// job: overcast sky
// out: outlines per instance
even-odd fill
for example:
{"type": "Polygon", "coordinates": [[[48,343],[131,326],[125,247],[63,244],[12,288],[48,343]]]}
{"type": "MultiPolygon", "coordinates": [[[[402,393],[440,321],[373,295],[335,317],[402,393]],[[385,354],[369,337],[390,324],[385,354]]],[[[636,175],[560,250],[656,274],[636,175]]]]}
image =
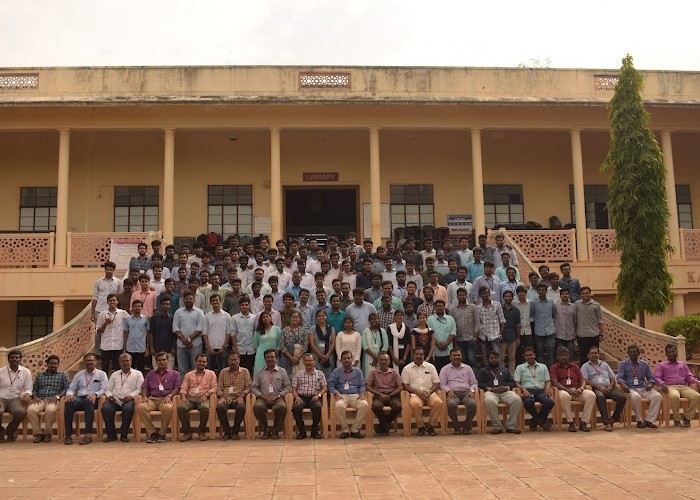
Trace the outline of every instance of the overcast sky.
{"type": "Polygon", "coordinates": [[[700,39],[697,35],[700,4],[697,0],[635,1],[624,0],[552,1],[487,1],[337,0],[196,0],[118,0],[109,2],[96,0],[1,0],[0,5],[0,67],[147,65],[318,65],[463,66],[510,67],[549,62],[549,67],[619,68],[623,55],[632,53],[637,69],[700,70],[700,39]]]}

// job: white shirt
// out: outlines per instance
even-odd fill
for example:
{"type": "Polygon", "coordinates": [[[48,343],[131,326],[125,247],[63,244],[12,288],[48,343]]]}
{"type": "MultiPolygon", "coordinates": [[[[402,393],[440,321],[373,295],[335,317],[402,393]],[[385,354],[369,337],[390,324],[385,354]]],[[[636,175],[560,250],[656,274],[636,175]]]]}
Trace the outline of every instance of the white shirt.
{"type": "Polygon", "coordinates": [[[95,309],[98,313],[108,309],[107,300],[107,296],[112,293],[117,295],[123,292],[123,281],[115,277],[109,280],[103,277],[96,281],[93,288],[93,298],[96,302],[96,306],[95,309]]]}
{"type": "MultiPolygon", "coordinates": [[[[171,277],[171,273],[169,269],[167,267],[163,267],[162,272],[162,277],[161,275],[162,281],[171,277]]],[[[153,270],[149,268],[146,272],[146,273],[151,279],[151,281],[153,281],[154,275],[153,270]]],[[[188,268],[188,272],[189,274],[189,270],[188,268]]]]}
{"type": "Polygon", "coordinates": [[[124,330],[123,323],[129,316],[129,312],[119,309],[112,313],[108,310],[101,312],[98,316],[95,328],[100,329],[105,324],[105,320],[108,318],[114,320],[106,326],[101,338],[100,349],[105,351],[122,350],[124,346],[124,330]]]}
{"type": "Polygon", "coordinates": [[[456,281],[451,282],[447,287],[448,299],[448,308],[451,309],[457,306],[458,302],[457,295],[457,290],[461,288],[465,289],[467,292],[467,300],[471,295],[473,286],[470,282],[465,279],[465,283],[460,283],[456,281]]]}
{"type": "Polygon", "coordinates": [[[205,315],[203,324],[202,335],[207,335],[211,349],[221,349],[224,345],[226,339],[226,335],[230,333],[230,314],[225,311],[221,310],[217,313],[212,310],[205,315]]]}
{"type": "Polygon", "coordinates": [[[149,287],[155,290],[155,291],[159,296],[164,290],[165,292],[165,278],[161,277],[162,278],[158,281],[154,281],[156,280],[152,277],[150,281],[149,287]]]}
{"type": "Polygon", "coordinates": [[[19,365],[17,372],[12,371],[9,366],[0,368],[0,399],[10,400],[19,398],[22,394],[32,394],[32,378],[30,370],[23,366],[19,365]]]}
{"type": "Polygon", "coordinates": [[[286,290],[290,286],[291,280],[291,275],[284,271],[279,272],[275,269],[269,273],[268,278],[268,284],[269,282],[269,276],[278,276],[278,290],[286,290]]]}
{"type": "Polygon", "coordinates": [[[119,399],[122,399],[127,396],[134,398],[141,393],[141,386],[144,381],[144,377],[141,372],[132,368],[128,373],[124,373],[121,369],[115,372],[110,376],[105,394],[107,397],[114,396],[119,399]]]}
{"type": "Polygon", "coordinates": [[[436,369],[434,365],[424,361],[420,366],[412,362],[405,366],[401,374],[403,382],[418,390],[430,391],[434,383],[439,383],[439,377],[436,369]]]}

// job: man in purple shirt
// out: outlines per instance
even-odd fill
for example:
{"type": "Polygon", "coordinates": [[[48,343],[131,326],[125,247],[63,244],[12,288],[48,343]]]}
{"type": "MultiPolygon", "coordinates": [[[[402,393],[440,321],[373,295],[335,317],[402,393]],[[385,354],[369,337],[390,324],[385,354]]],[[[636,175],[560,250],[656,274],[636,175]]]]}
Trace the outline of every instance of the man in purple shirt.
{"type": "Polygon", "coordinates": [[[672,344],[666,344],[665,349],[667,360],[655,365],[655,378],[661,392],[668,394],[670,406],[673,412],[674,422],[674,427],[691,427],[691,421],[695,418],[700,402],[700,393],[698,393],[698,381],[692,374],[686,362],[677,360],[677,348],[672,344]],[[682,416],[680,414],[680,397],[689,399],[689,407],[687,413],[682,416]]]}
{"type": "Polygon", "coordinates": [[[475,375],[471,367],[462,363],[462,356],[460,348],[453,348],[450,353],[450,357],[451,363],[444,366],[439,373],[440,383],[440,388],[447,393],[447,410],[453,425],[455,435],[463,434],[467,435],[471,434],[471,428],[472,422],[477,410],[476,397],[478,385],[475,375]],[[466,406],[467,411],[465,423],[460,427],[457,410],[460,404],[466,406]]]}
{"type": "Polygon", "coordinates": [[[149,372],[142,385],[142,394],[143,402],[135,409],[149,436],[146,443],[164,442],[171,418],[172,412],[172,398],[179,393],[181,382],[179,372],[168,368],[170,353],[160,352],[156,354],[156,369],[149,372]],[[152,421],[150,411],[161,411],[161,426],[157,433],[152,421]]]}

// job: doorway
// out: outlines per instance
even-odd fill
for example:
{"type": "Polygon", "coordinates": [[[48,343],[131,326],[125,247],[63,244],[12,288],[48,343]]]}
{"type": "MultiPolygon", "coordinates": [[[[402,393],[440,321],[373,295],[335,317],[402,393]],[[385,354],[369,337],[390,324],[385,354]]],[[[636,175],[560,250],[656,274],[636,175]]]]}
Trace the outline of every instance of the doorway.
{"type": "Polygon", "coordinates": [[[335,187],[319,186],[313,188],[288,186],[284,188],[284,215],[285,233],[288,240],[293,238],[303,241],[305,235],[318,235],[335,236],[344,239],[346,233],[353,231],[358,233],[358,186],[335,187]]]}

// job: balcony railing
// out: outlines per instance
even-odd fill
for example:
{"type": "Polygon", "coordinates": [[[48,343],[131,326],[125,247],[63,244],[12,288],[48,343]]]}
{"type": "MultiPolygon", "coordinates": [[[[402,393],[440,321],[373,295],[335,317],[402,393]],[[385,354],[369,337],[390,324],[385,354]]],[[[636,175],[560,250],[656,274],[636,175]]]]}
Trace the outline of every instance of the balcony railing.
{"type": "Polygon", "coordinates": [[[680,232],[681,254],[681,259],[686,260],[700,260],[700,229],[681,229],[680,232]]]}
{"type": "Polygon", "coordinates": [[[576,253],[576,234],[574,229],[569,230],[544,230],[522,231],[508,231],[507,233],[510,238],[527,256],[532,262],[574,262],[577,260],[576,253]]]}
{"type": "Polygon", "coordinates": [[[67,251],[69,267],[99,267],[110,258],[112,241],[118,239],[138,239],[150,244],[153,239],[160,238],[160,233],[152,232],[111,232],[89,233],[72,233],[68,232],[68,247],[67,251]]]}
{"type": "Polygon", "coordinates": [[[53,267],[54,263],[54,244],[55,240],[54,233],[17,233],[13,234],[0,234],[0,267],[5,268],[12,268],[31,267],[44,268],[53,267]]]}
{"type": "Polygon", "coordinates": [[[616,239],[616,234],[614,229],[587,229],[587,237],[589,250],[590,260],[601,262],[619,261],[620,253],[612,248],[616,239]]]}

